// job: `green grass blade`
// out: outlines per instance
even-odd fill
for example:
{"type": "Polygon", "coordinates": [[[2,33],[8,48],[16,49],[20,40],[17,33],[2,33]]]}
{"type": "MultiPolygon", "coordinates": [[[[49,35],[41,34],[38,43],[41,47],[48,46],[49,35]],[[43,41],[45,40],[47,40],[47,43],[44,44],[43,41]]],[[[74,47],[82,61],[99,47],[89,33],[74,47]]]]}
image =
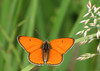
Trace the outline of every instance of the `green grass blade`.
{"type": "Polygon", "coordinates": [[[29,71],[34,67],[36,66],[32,64],[29,65],[20,71],[29,71]]]}
{"type": "MultiPolygon", "coordinates": [[[[68,70],[69,63],[72,55],[72,50],[74,47],[68,51],[67,53],[64,55],[64,61],[62,62],[62,64],[60,64],[54,71],[65,71],[68,70]]],[[[81,28],[78,28],[80,26],[79,23],[81,18],[82,18],[83,15],[85,14],[83,12],[86,11],[86,8],[84,9],[83,10],[79,17],[78,17],[78,20],[76,21],[75,26],[73,27],[73,29],[69,35],[69,37],[72,37],[75,38],[75,36],[72,35],[75,35],[77,31],[77,30],[80,30],[81,28]]],[[[81,26],[82,26],[82,25],[81,26]]]]}
{"type": "Polygon", "coordinates": [[[98,55],[97,62],[96,63],[96,67],[95,71],[99,71],[100,69],[100,55],[98,55]]]}
{"type": "Polygon", "coordinates": [[[68,9],[69,4],[70,0],[63,0],[60,7],[58,11],[58,16],[57,14],[55,22],[51,30],[50,37],[49,38],[50,40],[58,38],[58,35],[61,28],[62,22],[68,9]]]}
{"type": "Polygon", "coordinates": [[[38,21],[37,22],[37,28],[39,32],[40,33],[36,32],[38,33],[40,38],[44,41],[46,39],[46,35],[45,31],[46,33],[45,28],[44,22],[43,15],[40,5],[39,5],[37,13],[38,13],[37,16],[38,21]]]}
{"type": "MultiPolygon", "coordinates": [[[[25,24],[27,24],[28,29],[27,30],[27,34],[26,32],[27,36],[33,36],[34,30],[35,25],[34,27],[35,23],[35,21],[37,9],[38,4],[38,0],[32,0],[31,2],[30,0],[30,5],[28,11],[27,12],[27,16],[26,14],[27,19],[25,24]]],[[[28,65],[29,62],[26,61],[28,61],[27,56],[28,58],[27,54],[24,54],[23,61],[23,65],[24,67],[28,65]],[[26,62],[26,63],[25,64],[25,62],[26,62]]]]}

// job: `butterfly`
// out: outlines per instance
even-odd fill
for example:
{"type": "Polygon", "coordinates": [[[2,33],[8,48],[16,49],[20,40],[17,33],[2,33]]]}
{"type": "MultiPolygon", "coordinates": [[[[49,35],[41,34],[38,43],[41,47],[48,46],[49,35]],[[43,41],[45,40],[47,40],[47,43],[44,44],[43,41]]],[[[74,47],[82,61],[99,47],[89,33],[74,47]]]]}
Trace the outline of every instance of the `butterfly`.
{"type": "Polygon", "coordinates": [[[74,39],[72,38],[63,38],[55,39],[49,42],[47,40],[43,42],[43,41],[37,38],[30,37],[26,36],[19,36],[18,39],[19,42],[24,49],[28,52],[29,52],[29,57],[28,57],[30,62],[36,64],[40,65],[43,64],[56,65],[61,63],[63,59],[63,54],[67,52],[69,48],[70,49],[74,43],[74,39]]]}

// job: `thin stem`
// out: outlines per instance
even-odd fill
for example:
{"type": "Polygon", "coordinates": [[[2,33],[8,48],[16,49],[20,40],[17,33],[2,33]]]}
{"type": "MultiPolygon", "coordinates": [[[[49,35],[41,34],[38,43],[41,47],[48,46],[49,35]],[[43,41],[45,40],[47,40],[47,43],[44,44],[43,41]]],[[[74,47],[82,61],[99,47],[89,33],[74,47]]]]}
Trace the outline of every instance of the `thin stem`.
{"type": "Polygon", "coordinates": [[[17,55],[17,51],[11,40],[8,35],[2,27],[0,25],[0,29],[4,36],[10,44],[12,49],[12,50],[17,58],[18,62],[20,62],[20,58],[18,54],[17,55]]]}
{"type": "Polygon", "coordinates": [[[29,71],[34,67],[36,66],[32,64],[29,65],[20,71],[29,71]]]}

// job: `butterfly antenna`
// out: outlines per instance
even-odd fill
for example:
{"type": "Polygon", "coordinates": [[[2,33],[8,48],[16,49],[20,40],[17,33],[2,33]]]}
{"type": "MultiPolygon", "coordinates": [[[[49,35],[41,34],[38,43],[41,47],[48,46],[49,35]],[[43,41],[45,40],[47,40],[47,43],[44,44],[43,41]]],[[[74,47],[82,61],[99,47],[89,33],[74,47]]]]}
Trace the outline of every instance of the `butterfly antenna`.
{"type": "Polygon", "coordinates": [[[49,40],[52,40],[50,38],[51,34],[49,34],[49,37],[48,35],[47,40],[51,41],[49,40]]]}
{"type": "Polygon", "coordinates": [[[39,35],[42,40],[45,40],[45,37],[41,34],[40,33],[36,28],[35,31],[35,32],[39,35]]]}

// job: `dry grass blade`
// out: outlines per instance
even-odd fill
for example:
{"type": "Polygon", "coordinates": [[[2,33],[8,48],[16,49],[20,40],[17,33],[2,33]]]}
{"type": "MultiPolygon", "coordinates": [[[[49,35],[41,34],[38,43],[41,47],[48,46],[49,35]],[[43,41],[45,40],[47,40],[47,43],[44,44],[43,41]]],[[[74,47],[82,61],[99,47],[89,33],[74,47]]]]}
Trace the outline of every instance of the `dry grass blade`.
{"type": "Polygon", "coordinates": [[[93,57],[97,55],[97,54],[86,53],[82,55],[75,60],[80,60],[80,61],[88,59],[93,57]]]}

